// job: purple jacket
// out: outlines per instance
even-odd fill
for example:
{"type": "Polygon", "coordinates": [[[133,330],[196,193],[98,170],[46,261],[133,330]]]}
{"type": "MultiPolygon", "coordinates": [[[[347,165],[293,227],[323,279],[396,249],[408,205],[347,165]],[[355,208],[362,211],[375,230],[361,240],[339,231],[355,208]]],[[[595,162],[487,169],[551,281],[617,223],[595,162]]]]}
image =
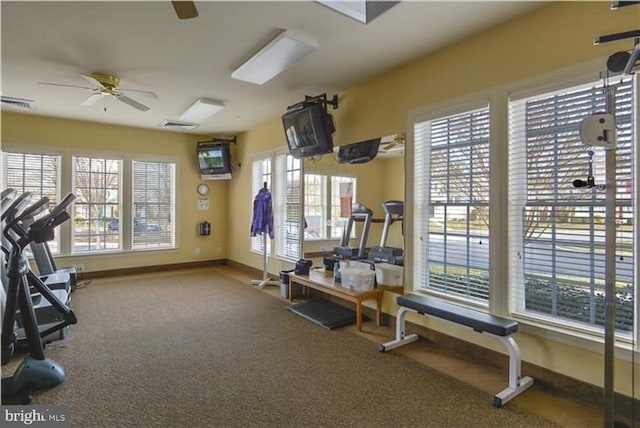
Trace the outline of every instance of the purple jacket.
{"type": "Polygon", "coordinates": [[[270,238],[274,239],[274,232],[272,204],[272,199],[271,194],[268,189],[262,188],[255,197],[253,208],[253,217],[251,227],[251,236],[261,235],[264,233],[268,233],[270,238]]]}

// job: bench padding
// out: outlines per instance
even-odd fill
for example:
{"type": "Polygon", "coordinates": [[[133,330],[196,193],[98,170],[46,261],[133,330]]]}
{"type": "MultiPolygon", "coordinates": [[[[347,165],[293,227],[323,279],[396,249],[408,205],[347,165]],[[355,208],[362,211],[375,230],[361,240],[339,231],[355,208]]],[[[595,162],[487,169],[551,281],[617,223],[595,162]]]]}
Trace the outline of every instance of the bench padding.
{"type": "Polygon", "coordinates": [[[493,334],[499,336],[508,336],[518,331],[518,323],[514,321],[456,305],[431,299],[425,296],[409,294],[397,297],[397,304],[414,310],[421,314],[431,315],[437,317],[470,327],[477,332],[484,332],[493,334]]]}

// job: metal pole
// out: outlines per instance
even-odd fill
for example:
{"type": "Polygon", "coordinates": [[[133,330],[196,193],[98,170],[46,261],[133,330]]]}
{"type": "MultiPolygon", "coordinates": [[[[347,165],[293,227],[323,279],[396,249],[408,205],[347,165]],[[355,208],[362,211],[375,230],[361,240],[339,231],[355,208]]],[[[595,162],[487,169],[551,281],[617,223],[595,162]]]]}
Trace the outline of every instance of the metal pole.
{"type": "MultiPolygon", "coordinates": [[[[615,137],[612,137],[612,147],[605,147],[606,176],[605,221],[605,275],[604,304],[604,385],[605,427],[614,427],[614,360],[615,338],[615,306],[616,300],[615,296],[616,288],[615,284],[616,278],[616,224],[615,220],[616,204],[616,162],[615,137]]],[[[615,98],[613,89],[608,85],[606,89],[607,103],[607,112],[615,115],[615,98]]]]}

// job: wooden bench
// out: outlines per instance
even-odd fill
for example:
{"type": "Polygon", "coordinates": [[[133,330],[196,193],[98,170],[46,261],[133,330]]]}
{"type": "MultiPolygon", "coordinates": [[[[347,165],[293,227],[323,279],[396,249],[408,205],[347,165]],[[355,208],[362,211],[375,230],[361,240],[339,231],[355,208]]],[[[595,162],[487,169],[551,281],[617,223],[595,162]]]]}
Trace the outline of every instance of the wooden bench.
{"type": "Polygon", "coordinates": [[[441,301],[424,296],[411,294],[397,297],[396,302],[400,306],[396,318],[396,338],[379,346],[380,352],[386,352],[417,340],[418,334],[405,335],[405,321],[406,313],[410,312],[437,317],[448,321],[467,326],[480,333],[485,333],[498,339],[505,345],[509,354],[509,386],[504,390],[493,397],[493,406],[500,407],[524,391],[533,384],[533,379],[529,377],[521,377],[521,363],[520,350],[513,336],[518,330],[518,323],[515,321],[441,301]]]}

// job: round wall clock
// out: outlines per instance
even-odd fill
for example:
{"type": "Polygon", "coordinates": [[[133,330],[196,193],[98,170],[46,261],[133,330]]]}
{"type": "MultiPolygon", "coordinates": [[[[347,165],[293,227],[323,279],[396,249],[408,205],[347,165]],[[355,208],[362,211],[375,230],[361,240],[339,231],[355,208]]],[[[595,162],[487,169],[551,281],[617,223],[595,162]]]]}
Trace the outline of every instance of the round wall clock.
{"type": "Polygon", "coordinates": [[[206,196],[209,192],[209,187],[207,184],[203,183],[198,185],[197,190],[198,194],[202,196],[206,196]]]}

